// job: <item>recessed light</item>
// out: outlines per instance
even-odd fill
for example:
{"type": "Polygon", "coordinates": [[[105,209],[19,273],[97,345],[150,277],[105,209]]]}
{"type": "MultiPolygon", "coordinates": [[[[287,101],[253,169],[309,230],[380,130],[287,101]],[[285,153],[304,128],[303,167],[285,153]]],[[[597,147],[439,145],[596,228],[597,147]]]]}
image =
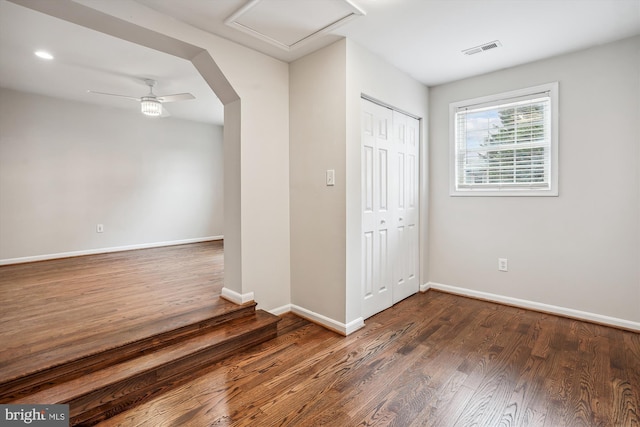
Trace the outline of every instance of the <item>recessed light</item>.
{"type": "Polygon", "coordinates": [[[34,52],[36,56],[37,56],[42,59],[51,60],[54,58],[53,55],[48,52],[40,50],[41,51],[38,51],[34,52]]]}

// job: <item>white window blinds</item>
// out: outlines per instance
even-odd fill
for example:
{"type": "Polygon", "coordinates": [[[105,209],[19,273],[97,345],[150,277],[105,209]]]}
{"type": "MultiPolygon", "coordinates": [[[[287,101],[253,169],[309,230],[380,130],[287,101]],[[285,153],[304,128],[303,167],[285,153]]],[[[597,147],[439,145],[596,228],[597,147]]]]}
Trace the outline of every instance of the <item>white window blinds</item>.
{"type": "Polygon", "coordinates": [[[550,90],[522,95],[520,90],[516,97],[513,93],[474,101],[482,101],[469,104],[459,103],[452,109],[455,152],[454,156],[455,180],[455,191],[518,191],[527,190],[548,191],[552,189],[552,164],[555,160],[553,155],[555,147],[552,131],[552,95],[550,90]]]}

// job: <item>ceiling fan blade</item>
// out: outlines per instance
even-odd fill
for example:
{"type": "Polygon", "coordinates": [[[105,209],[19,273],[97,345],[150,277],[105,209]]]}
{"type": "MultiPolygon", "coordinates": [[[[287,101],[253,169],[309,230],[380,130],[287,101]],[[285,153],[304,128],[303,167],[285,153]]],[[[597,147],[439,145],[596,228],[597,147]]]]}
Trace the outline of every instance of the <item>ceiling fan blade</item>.
{"type": "Polygon", "coordinates": [[[180,93],[182,94],[177,94],[158,96],[157,97],[158,100],[164,103],[167,102],[171,102],[187,100],[195,99],[195,98],[192,94],[188,93],[180,93]]]}
{"type": "Polygon", "coordinates": [[[108,93],[101,92],[89,90],[86,92],[95,94],[112,96],[125,98],[138,101],[141,101],[141,98],[133,97],[124,95],[108,93]]]}

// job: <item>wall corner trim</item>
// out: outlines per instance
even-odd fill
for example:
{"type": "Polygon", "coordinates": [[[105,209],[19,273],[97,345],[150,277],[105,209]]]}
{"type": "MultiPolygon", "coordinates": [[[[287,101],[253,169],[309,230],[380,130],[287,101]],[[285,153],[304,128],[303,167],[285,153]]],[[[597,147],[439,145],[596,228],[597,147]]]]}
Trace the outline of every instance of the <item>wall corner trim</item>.
{"type": "Polygon", "coordinates": [[[421,284],[418,290],[423,293],[427,291],[431,288],[431,282],[427,282],[429,283],[421,284]]]}
{"type": "Polygon", "coordinates": [[[243,294],[237,292],[223,286],[221,293],[222,298],[236,304],[241,305],[254,301],[254,293],[250,292],[243,294]]]}
{"type": "Polygon", "coordinates": [[[432,289],[454,294],[507,305],[561,316],[619,328],[636,332],[640,332],[640,322],[636,322],[628,320],[573,309],[505,296],[453,286],[432,282],[427,283],[428,289],[432,289]]]}
{"type": "Polygon", "coordinates": [[[364,319],[360,317],[346,324],[327,317],[304,308],[290,303],[290,311],[299,316],[341,335],[346,336],[364,327],[364,319]]]}
{"type": "Polygon", "coordinates": [[[279,316],[283,314],[291,312],[292,310],[291,304],[287,304],[280,307],[275,308],[273,309],[267,310],[269,313],[274,315],[279,316]]]}

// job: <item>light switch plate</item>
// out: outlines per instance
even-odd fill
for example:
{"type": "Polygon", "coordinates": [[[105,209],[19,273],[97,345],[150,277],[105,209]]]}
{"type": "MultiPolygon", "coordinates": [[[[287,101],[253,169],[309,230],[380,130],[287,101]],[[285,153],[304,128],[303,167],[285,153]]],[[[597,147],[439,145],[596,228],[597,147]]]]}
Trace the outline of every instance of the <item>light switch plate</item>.
{"type": "Polygon", "coordinates": [[[335,170],[327,170],[326,173],[326,185],[329,186],[334,186],[335,184],[335,170]]]}

